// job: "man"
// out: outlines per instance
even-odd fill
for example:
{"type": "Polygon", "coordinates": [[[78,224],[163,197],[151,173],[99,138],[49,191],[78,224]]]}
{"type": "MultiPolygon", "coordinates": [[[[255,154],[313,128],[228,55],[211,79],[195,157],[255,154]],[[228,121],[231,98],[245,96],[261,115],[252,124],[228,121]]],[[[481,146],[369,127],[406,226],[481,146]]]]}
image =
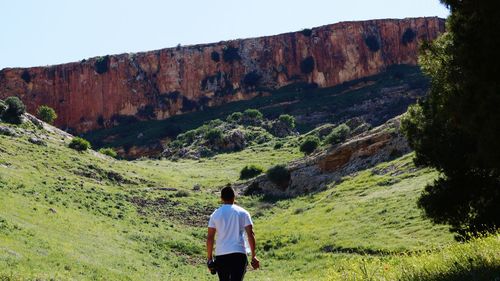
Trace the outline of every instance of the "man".
{"type": "Polygon", "coordinates": [[[213,259],[213,251],[215,234],[217,232],[215,264],[220,281],[242,281],[246,272],[246,268],[248,264],[244,239],[244,233],[248,234],[247,235],[252,257],[251,264],[254,269],[258,269],[260,264],[256,256],[255,243],[255,238],[253,230],[253,224],[249,213],[244,209],[234,204],[235,198],[235,191],[229,186],[222,189],[221,194],[222,206],[215,210],[210,217],[208,226],[207,249],[207,256],[209,264],[213,259]]]}

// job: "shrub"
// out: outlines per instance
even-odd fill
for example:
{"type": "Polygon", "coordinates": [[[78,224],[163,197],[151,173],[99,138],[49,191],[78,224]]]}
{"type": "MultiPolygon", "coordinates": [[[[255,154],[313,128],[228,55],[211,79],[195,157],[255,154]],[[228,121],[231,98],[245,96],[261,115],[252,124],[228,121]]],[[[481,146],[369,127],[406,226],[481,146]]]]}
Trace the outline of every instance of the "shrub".
{"type": "Polygon", "coordinates": [[[223,135],[222,130],[215,128],[213,129],[211,129],[206,133],[205,138],[207,141],[213,144],[220,140],[221,140],[223,135]]]}
{"type": "Polygon", "coordinates": [[[84,151],[91,148],[91,147],[90,143],[86,140],[82,138],[78,137],[74,137],[76,138],[73,138],[69,145],[69,147],[78,151],[84,151]]]}
{"type": "Polygon", "coordinates": [[[267,170],[266,174],[268,179],[279,187],[284,188],[288,187],[288,186],[290,179],[290,173],[286,166],[284,165],[276,165],[267,170]]]}
{"type": "Polygon", "coordinates": [[[243,117],[243,113],[239,112],[233,112],[233,113],[229,115],[226,119],[228,122],[237,123],[241,122],[241,121],[243,117]]]}
{"type": "Polygon", "coordinates": [[[239,51],[238,48],[236,48],[231,46],[227,46],[223,48],[223,60],[226,62],[230,62],[228,63],[235,61],[242,59],[241,58],[238,51],[239,51]]]}
{"type": "Polygon", "coordinates": [[[54,109],[48,106],[44,105],[43,105],[39,107],[37,111],[37,116],[43,121],[47,123],[52,124],[57,117],[57,115],[54,109]]]}
{"type": "Polygon", "coordinates": [[[108,71],[109,57],[109,55],[105,55],[107,56],[99,57],[97,58],[94,65],[95,70],[98,74],[102,74],[108,71]]]}
{"type": "Polygon", "coordinates": [[[6,108],[2,114],[2,118],[6,121],[12,123],[21,123],[21,115],[24,114],[26,109],[24,104],[23,103],[18,97],[12,96],[13,97],[8,97],[5,101],[6,108]]]}
{"type": "Polygon", "coordinates": [[[30,73],[26,70],[25,69],[21,75],[21,77],[26,83],[30,83],[31,81],[31,77],[30,73]]]}
{"type": "Polygon", "coordinates": [[[410,43],[413,42],[416,36],[416,34],[412,28],[407,28],[403,34],[402,38],[402,42],[405,46],[406,45],[410,43]]]}
{"type": "Polygon", "coordinates": [[[253,87],[257,86],[259,81],[260,81],[261,77],[256,71],[253,71],[248,73],[244,76],[243,83],[244,85],[248,87],[253,87]]]}
{"type": "Polygon", "coordinates": [[[213,51],[211,54],[211,59],[215,62],[219,62],[220,60],[220,56],[218,52],[217,51],[213,51]]]}
{"type": "Polygon", "coordinates": [[[314,136],[308,136],[302,143],[300,146],[300,151],[304,153],[305,154],[311,154],[319,145],[320,141],[318,137],[314,136]]]}
{"type": "Polygon", "coordinates": [[[307,37],[310,37],[312,34],[312,30],[308,28],[304,29],[301,31],[301,35],[302,34],[307,37]]]}
{"type": "Polygon", "coordinates": [[[176,197],[189,197],[190,195],[189,191],[185,190],[180,190],[173,195],[176,197]]]}
{"type": "Polygon", "coordinates": [[[346,140],[350,132],[350,128],[345,124],[341,124],[332,130],[332,131],[326,138],[326,143],[334,145],[342,142],[346,140]]]}
{"type": "Polygon", "coordinates": [[[261,120],[263,119],[263,115],[259,110],[255,109],[248,109],[243,112],[243,117],[246,118],[252,119],[261,120]]]}
{"type": "Polygon", "coordinates": [[[295,117],[292,116],[287,114],[281,114],[278,119],[282,122],[286,124],[291,128],[295,128],[295,117]]]}
{"type": "Polygon", "coordinates": [[[262,173],[263,172],[263,168],[259,166],[253,165],[246,165],[240,172],[240,179],[249,179],[254,177],[262,173]]]}
{"type": "Polygon", "coordinates": [[[380,48],[380,44],[378,39],[374,35],[370,35],[365,38],[365,43],[368,47],[370,51],[375,52],[377,52],[380,48]]]}
{"type": "Polygon", "coordinates": [[[302,73],[307,74],[311,73],[314,69],[315,65],[314,57],[310,56],[306,58],[300,63],[300,68],[302,72],[302,73]]]}
{"type": "Polygon", "coordinates": [[[274,150],[281,149],[283,147],[283,143],[281,142],[276,142],[273,147],[274,150]]]}
{"type": "Polygon", "coordinates": [[[115,158],[117,158],[117,152],[112,148],[101,148],[100,150],[99,148],[99,153],[115,158]]]}

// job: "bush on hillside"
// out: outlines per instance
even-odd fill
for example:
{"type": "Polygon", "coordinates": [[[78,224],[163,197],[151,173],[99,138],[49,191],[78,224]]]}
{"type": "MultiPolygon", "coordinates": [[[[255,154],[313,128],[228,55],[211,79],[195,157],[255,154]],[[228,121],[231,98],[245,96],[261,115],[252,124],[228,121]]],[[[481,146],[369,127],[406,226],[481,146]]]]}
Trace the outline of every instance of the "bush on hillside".
{"type": "Polygon", "coordinates": [[[302,35],[307,36],[305,37],[310,37],[312,34],[312,30],[308,28],[304,29],[301,31],[302,35]]]}
{"type": "Polygon", "coordinates": [[[258,84],[262,76],[255,71],[254,71],[247,73],[244,77],[242,82],[243,82],[244,85],[248,87],[256,87],[258,84]]]}
{"type": "Polygon", "coordinates": [[[282,148],[284,144],[282,143],[284,142],[276,142],[273,147],[274,150],[277,150],[282,148]]]}
{"type": "Polygon", "coordinates": [[[295,128],[295,117],[292,116],[287,114],[281,114],[278,119],[282,122],[286,124],[291,128],[295,128]]]}
{"type": "Polygon", "coordinates": [[[27,83],[30,83],[31,81],[31,77],[30,73],[26,70],[21,74],[21,78],[27,83]]]}
{"type": "Polygon", "coordinates": [[[380,48],[380,44],[378,39],[374,35],[370,35],[365,38],[365,43],[369,49],[369,50],[373,52],[377,52],[380,48]]]}
{"type": "Polygon", "coordinates": [[[415,31],[411,28],[407,28],[403,34],[402,38],[402,42],[405,46],[406,45],[410,43],[413,42],[416,36],[416,35],[415,31]]]}
{"type": "Polygon", "coordinates": [[[24,114],[26,109],[24,104],[23,103],[18,97],[12,96],[13,97],[8,97],[5,101],[6,109],[4,109],[4,111],[2,115],[2,119],[10,123],[14,123],[17,124],[21,123],[21,118],[22,114],[24,114]]]}
{"type": "Polygon", "coordinates": [[[307,155],[307,154],[311,154],[319,146],[320,140],[318,137],[314,136],[309,136],[301,143],[300,147],[300,151],[307,155]]]}
{"type": "Polygon", "coordinates": [[[263,172],[263,168],[259,166],[253,165],[246,165],[240,172],[240,179],[249,179],[254,177],[262,173],[263,172]]]}
{"type": "Polygon", "coordinates": [[[218,52],[217,51],[213,51],[211,54],[211,59],[215,62],[219,62],[220,60],[220,56],[218,52]]]}
{"type": "Polygon", "coordinates": [[[69,147],[75,150],[80,151],[86,151],[86,150],[91,148],[91,147],[90,143],[86,140],[82,138],[78,137],[74,137],[76,138],[73,138],[69,145],[69,147]]]}
{"type": "Polygon", "coordinates": [[[51,124],[57,119],[57,115],[54,109],[48,106],[44,105],[43,105],[38,108],[37,113],[38,118],[47,123],[51,124]]]}
{"type": "Polygon", "coordinates": [[[221,130],[217,128],[213,128],[215,129],[211,129],[206,133],[205,138],[209,143],[214,144],[222,139],[223,135],[222,130],[221,130]]]}
{"type": "Polygon", "coordinates": [[[233,112],[233,113],[229,115],[226,119],[228,122],[235,123],[239,123],[241,122],[243,117],[243,113],[239,112],[233,112]]]}
{"type": "Polygon", "coordinates": [[[243,112],[242,121],[244,124],[249,125],[255,125],[259,124],[262,120],[263,119],[263,115],[259,110],[255,109],[248,109],[243,112]]]}
{"type": "Polygon", "coordinates": [[[290,180],[290,173],[288,169],[285,165],[276,165],[267,170],[266,174],[268,179],[273,183],[279,187],[284,189],[287,188],[290,180]]]}
{"type": "Polygon", "coordinates": [[[332,130],[332,132],[326,137],[325,141],[326,143],[334,145],[342,142],[345,141],[350,133],[350,128],[345,124],[341,124],[332,130]]]}
{"type": "Polygon", "coordinates": [[[99,74],[102,74],[108,71],[109,59],[109,55],[105,55],[107,56],[100,57],[96,59],[94,66],[95,71],[99,74]]]}
{"type": "Polygon", "coordinates": [[[117,152],[112,148],[101,148],[100,150],[99,148],[99,153],[115,158],[117,158],[117,152]]]}
{"type": "Polygon", "coordinates": [[[300,68],[302,72],[302,73],[307,74],[311,73],[314,69],[315,65],[314,57],[310,56],[306,58],[300,63],[300,68]]]}
{"type": "Polygon", "coordinates": [[[223,48],[223,60],[230,63],[241,59],[238,48],[236,48],[231,46],[227,46],[223,48]]]}

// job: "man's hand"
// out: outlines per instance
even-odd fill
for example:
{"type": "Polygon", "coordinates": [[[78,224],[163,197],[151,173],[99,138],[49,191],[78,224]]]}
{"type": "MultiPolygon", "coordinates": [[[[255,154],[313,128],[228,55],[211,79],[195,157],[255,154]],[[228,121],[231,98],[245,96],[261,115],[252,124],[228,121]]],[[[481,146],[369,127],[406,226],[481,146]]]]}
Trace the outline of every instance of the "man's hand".
{"type": "Polygon", "coordinates": [[[260,266],[260,261],[256,258],[258,257],[253,257],[251,263],[252,268],[254,269],[258,269],[260,266]]]}

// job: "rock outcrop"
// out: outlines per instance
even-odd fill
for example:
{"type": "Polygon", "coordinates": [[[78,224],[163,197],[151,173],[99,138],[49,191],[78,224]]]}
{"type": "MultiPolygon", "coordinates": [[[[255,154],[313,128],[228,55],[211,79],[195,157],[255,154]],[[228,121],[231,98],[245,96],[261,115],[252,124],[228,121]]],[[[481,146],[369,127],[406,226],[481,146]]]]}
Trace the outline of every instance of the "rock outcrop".
{"type": "Polygon", "coordinates": [[[302,159],[291,162],[287,167],[290,174],[289,180],[286,186],[278,186],[270,181],[265,174],[254,179],[242,184],[235,185],[234,188],[239,191],[248,194],[264,194],[281,197],[285,197],[296,196],[323,190],[329,184],[333,182],[338,181],[343,177],[374,166],[379,163],[385,162],[410,152],[411,151],[404,136],[399,132],[400,122],[400,117],[397,117],[380,126],[368,131],[355,136],[343,143],[329,148],[302,159]]]}
{"type": "Polygon", "coordinates": [[[444,19],[430,18],[390,19],[355,22],[345,22],[280,35],[166,49],[141,53],[116,55],[93,58],[79,62],[43,67],[3,69],[0,73],[0,98],[15,95],[20,97],[27,106],[29,112],[34,112],[39,105],[49,105],[57,111],[59,118],[55,121],[58,127],[80,132],[106,127],[131,119],[163,119],[171,116],[239,100],[248,99],[293,83],[313,83],[320,87],[329,87],[343,82],[376,74],[393,64],[416,64],[419,43],[425,40],[433,40],[444,31],[444,19]]]}

